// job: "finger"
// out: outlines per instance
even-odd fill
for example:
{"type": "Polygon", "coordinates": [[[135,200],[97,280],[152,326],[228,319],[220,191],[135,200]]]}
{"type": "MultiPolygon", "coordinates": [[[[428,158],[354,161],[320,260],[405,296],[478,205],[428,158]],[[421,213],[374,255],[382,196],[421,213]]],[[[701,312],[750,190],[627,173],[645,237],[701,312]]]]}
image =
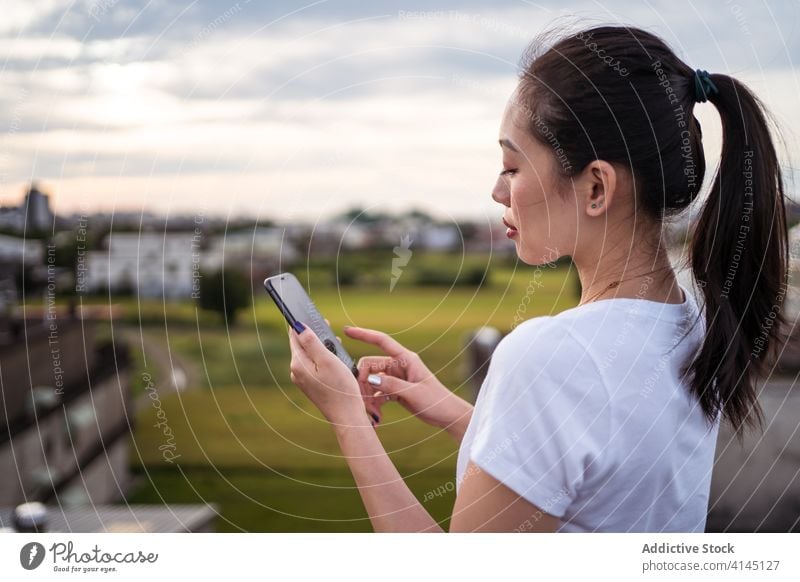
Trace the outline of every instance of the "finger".
{"type": "Polygon", "coordinates": [[[367,382],[373,387],[373,398],[380,391],[381,397],[385,402],[387,394],[391,399],[396,400],[401,397],[406,390],[413,385],[405,380],[381,373],[369,375],[367,382]]]}
{"type": "Polygon", "coordinates": [[[358,360],[357,367],[359,370],[364,369],[371,372],[378,371],[386,371],[392,367],[393,358],[389,356],[363,356],[358,360]]]}
{"type": "MultiPolygon", "coordinates": [[[[380,391],[375,391],[374,393],[366,397],[364,401],[365,403],[365,407],[370,415],[374,414],[378,417],[376,422],[380,422],[382,418],[382,406],[390,401],[390,396],[380,391]]],[[[394,400],[393,396],[391,399],[394,400]]]]}
{"type": "Polygon", "coordinates": [[[358,378],[360,382],[366,382],[368,375],[380,372],[385,372],[398,377],[405,377],[401,370],[401,363],[389,356],[365,356],[359,359],[357,367],[359,374],[358,378]]]}
{"type": "Polygon", "coordinates": [[[290,351],[291,361],[300,361],[305,354],[297,339],[293,330],[290,327],[288,335],[289,337],[290,351]]]}
{"type": "Polygon", "coordinates": [[[376,403],[379,407],[382,406],[388,402],[397,400],[397,397],[380,390],[376,390],[371,397],[376,403]]]}
{"type": "Polygon", "coordinates": [[[359,382],[359,387],[362,398],[365,404],[374,392],[373,387],[366,382],[359,382]]]}
{"type": "Polygon", "coordinates": [[[369,401],[365,401],[365,408],[370,417],[374,420],[375,424],[379,424],[382,419],[382,414],[380,408],[380,403],[379,403],[371,399],[369,401]]]}
{"type": "Polygon", "coordinates": [[[362,398],[366,410],[376,423],[380,423],[382,416],[381,406],[387,402],[386,396],[381,392],[376,392],[373,387],[373,386],[366,382],[359,382],[362,398]]]}
{"type": "Polygon", "coordinates": [[[380,331],[356,327],[345,327],[344,330],[349,337],[377,346],[390,356],[399,357],[409,352],[404,346],[385,333],[380,331]]]}

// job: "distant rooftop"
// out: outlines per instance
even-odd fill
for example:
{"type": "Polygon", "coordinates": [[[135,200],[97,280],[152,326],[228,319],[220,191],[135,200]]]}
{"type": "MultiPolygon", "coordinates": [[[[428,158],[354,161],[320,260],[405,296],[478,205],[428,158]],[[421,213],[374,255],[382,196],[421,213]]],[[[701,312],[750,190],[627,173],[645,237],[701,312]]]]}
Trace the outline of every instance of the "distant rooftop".
{"type": "MultiPolygon", "coordinates": [[[[216,505],[195,505],[102,505],[71,509],[63,509],[57,506],[48,506],[47,533],[97,533],[101,532],[116,533],[124,532],[155,533],[172,533],[213,531],[213,521],[218,512],[216,505]]],[[[13,507],[0,507],[0,527],[13,527],[13,507]]]]}

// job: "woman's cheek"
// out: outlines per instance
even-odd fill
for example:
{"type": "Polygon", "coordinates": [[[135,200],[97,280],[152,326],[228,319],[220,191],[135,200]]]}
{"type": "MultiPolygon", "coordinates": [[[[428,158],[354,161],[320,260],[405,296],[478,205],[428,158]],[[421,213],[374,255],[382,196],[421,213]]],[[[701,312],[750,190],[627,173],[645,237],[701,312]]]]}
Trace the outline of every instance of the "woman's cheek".
{"type": "Polygon", "coordinates": [[[516,206],[520,211],[524,212],[526,207],[531,206],[535,200],[540,199],[538,192],[538,186],[536,180],[529,181],[527,176],[525,177],[518,177],[516,182],[512,183],[511,196],[512,202],[517,202],[511,206],[516,206]]]}

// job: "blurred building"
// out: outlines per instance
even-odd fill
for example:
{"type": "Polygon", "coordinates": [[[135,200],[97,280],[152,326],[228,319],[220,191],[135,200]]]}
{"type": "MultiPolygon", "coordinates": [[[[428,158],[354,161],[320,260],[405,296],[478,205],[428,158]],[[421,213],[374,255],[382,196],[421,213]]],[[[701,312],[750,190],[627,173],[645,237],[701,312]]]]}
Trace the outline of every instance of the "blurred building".
{"type": "Polygon", "coordinates": [[[0,229],[17,233],[43,232],[52,229],[54,216],[50,208],[49,196],[41,190],[36,183],[32,183],[19,206],[0,207],[0,229]]]}
{"type": "Polygon", "coordinates": [[[285,239],[283,229],[274,227],[258,227],[217,235],[207,235],[199,230],[172,232],[140,232],[112,233],[107,236],[104,250],[87,252],[85,287],[88,293],[134,294],[142,297],[176,299],[195,298],[199,292],[199,284],[203,274],[218,271],[224,267],[238,270],[260,283],[269,272],[293,265],[300,256],[294,244],[285,239]]]}
{"type": "Polygon", "coordinates": [[[434,250],[459,251],[463,250],[464,241],[461,233],[457,225],[453,224],[446,224],[444,225],[434,225],[430,228],[420,233],[420,246],[425,249],[434,250]]]}
{"type": "Polygon", "coordinates": [[[34,182],[26,194],[23,206],[25,214],[26,232],[39,232],[51,229],[53,224],[53,214],[50,208],[48,195],[42,192],[34,182]]]}
{"type": "MultiPolygon", "coordinates": [[[[217,505],[172,505],[168,507],[157,505],[98,505],[87,508],[72,508],[60,506],[47,507],[46,531],[53,533],[90,533],[97,532],[120,533],[155,533],[214,532],[213,520],[217,512],[217,505]]],[[[13,527],[14,521],[12,508],[0,508],[0,527],[13,527]]]]}
{"type": "Polygon", "coordinates": [[[12,335],[0,347],[0,375],[3,397],[0,403],[0,472],[5,476],[0,482],[0,505],[13,505],[33,500],[47,501],[56,496],[65,504],[104,503],[121,499],[129,485],[128,451],[132,420],[127,416],[128,382],[128,354],[124,346],[99,345],[95,342],[92,322],[68,318],[17,321],[12,335]]]}
{"type": "Polygon", "coordinates": [[[85,287],[88,293],[136,294],[142,297],[161,298],[191,298],[200,267],[203,242],[203,235],[194,231],[161,233],[151,232],[112,233],[107,236],[104,250],[87,252],[85,287]]]}
{"type": "Polygon", "coordinates": [[[224,267],[238,269],[255,281],[259,283],[269,274],[281,270],[286,270],[300,260],[300,254],[294,243],[289,240],[283,227],[254,227],[218,235],[211,237],[207,249],[203,252],[202,263],[203,269],[212,272],[220,270],[224,267]]]}
{"type": "Polygon", "coordinates": [[[502,222],[500,214],[495,219],[488,222],[476,223],[471,237],[467,238],[464,242],[467,252],[486,253],[490,253],[505,257],[513,257],[517,255],[516,244],[506,236],[507,227],[502,222]]]}
{"type": "Polygon", "coordinates": [[[29,265],[42,265],[44,257],[44,241],[35,239],[27,239],[22,237],[0,234],[0,264],[29,265]]]}
{"type": "Polygon", "coordinates": [[[0,209],[0,229],[10,232],[23,232],[25,225],[25,214],[23,210],[16,206],[2,206],[0,209]]]}
{"type": "Polygon", "coordinates": [[[788,314],[794,318],[800,313],[800,224],[789,229],[788,233],[789,245],[789,291],[785,300],[785,306],[788,314]]]}
{"type": "Polygon", "coordinates": [[[6,333],[9,319],[2,316],[8,316],[18,297],[22,295],[25,289],[29,291],[39,285],[46,276],[44,266],[45,246],[42,240],[0,234],[0,336],[6,333]]]}
{"type": "Polygon", "coordinates": [[[0,335],[0,475],[0,527],[28,531],[73,532],[171,532],[212,531],[217,509],[212,505],[111,505],[124,500],[132,485],[129,456],[134,419],[130,399],[130,360],[126,344],[99,342],[95,336],[95,322],[47,310],[44,317],[17,321],[0,314],[0,328],[7,332],[0,335]],[[41,505],[44,517],[33,530],[15,517],[15,513],[32,505],[41,505]]]}
{"type": "Polygon", "coordinates": [[[326,222],[321,222],[314,225],[308,243],[308,251],[310,256],[323,256],[334,257],[344,250],[357,250],[370,248],[377,239],[371,225],[355,221],[349,221],[339,217],[326,222]]]}

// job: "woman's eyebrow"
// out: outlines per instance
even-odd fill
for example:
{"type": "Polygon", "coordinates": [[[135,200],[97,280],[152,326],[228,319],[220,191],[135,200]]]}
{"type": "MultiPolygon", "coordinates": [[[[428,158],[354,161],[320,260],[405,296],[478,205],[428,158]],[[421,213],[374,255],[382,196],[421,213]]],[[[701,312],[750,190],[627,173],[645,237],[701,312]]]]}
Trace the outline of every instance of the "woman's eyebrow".
{"type": "Polygon", "coordinates": [[[519,149],[509,140],[505,138],[500,138],[502,139],[497,140],[501,147],[505,147],[515,152],[519,153],[519,149]]]}

